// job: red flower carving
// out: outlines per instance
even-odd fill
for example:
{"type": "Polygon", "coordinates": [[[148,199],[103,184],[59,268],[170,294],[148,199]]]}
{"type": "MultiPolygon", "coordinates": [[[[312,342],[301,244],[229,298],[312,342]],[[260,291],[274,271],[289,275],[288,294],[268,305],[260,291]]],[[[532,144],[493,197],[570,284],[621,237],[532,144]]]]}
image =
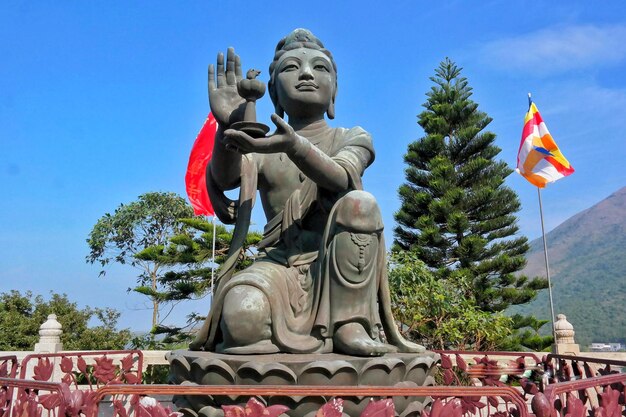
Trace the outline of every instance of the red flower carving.
{"type": "Polygon", "coordinates": [[[494,407],[498,407],[499,403],[498,397],[490,396],[488,396],[487,399],[488,403],[494,407]]]}
{"type": "Polygon", "coordinates": [[[98,413],[98,404],[94,401],[98,391],[84,391],[83,394],[81,411],[84,416],[89,417],[97,417],[98,413]]]}
{"type": "Polygon", "coordinates": [[[80,356],[79,356],[77,360],[77,366],[80,371],[80,372],[85,373],[87,372],[87,365],[85,360],[80,356]]]}
{"type": "Polygon", "coordinates": [[[114,399],[113,404],[114,410],[113,417],[118,417],[116,416],[123,417],[128,417],[128,413],[123,403],[120,399],[114,399]]]}
{"type": "Polygon", "coordinates": [[[458,354],[456,354],[455,357],[456,357],[456,361],[457,367],[464,371],[468,370],[467,369],[467,364],[465,360],[458,354]]]}
{"type": "Polygon", "coordinates": [[[450,356],[442,353],[441,356],[441,367],[444,369],[451,369],[452,367],[452,362],[450,356]]]}
{"type": "Polygon", "coordinates": [[[224,416],[227,417],[245,417],[245,413],[243,407],[237,406],[230,406],[224,405],[221,407],[224,412],[224,416]]]}
{"type": "Polygon", "coordinates": [[[389,399],[385,399],[377,401],[370,401],[362,412],[360,417],[395,417],[395,409],[394,404],[392,399],[388,398],[389,399]]]}
{"type": "Polygon", "coordinates": [[[462,397],[460,401],[463,414],[467,413],[476,414],[477,411],[485,407],[486,407],[486,403],[480,401],[481,396],[470,396],[466,397],[462,397]]]}
{"type": "Polygon", "coordinates": [[[124,373],[123,376],[126,382],[130,384],[140,384],[141,382],[141,378],[138,376],[132,373],[124,373]]]}
{"type": "Polygon", "coordinates": [[[586,417],[586,408],[581,400],[575,397],[570,393],[567,397],[567,403],[565,411],[566,411],[565,417],[586,417]]]}
{"type": "Polygon", "coordinates": [[[65,374],[62,378],[62,382],[68,385],[69,385],[74,381],[73,376],[72,374],[68,373],[69,374],[65,374]]]}
{"type": "Polygon", "coordinates": [[[620,391],[612,389],[609,385],[604,390],[604,391],[600,396],[601,407],[599,407],[603,412],[600,416],[613,417],[621,417],[621,412],[622,408],[620,404],[620,391]]]}
{"type": "MultiPolygon", "coordinates": [[[[136,415],[140,417],[179,417],[183,415],[182,413],[173,411],[168,407],[163,407],[163,405],[151,397],[143,396],[140,399],[136,397],[130,401],[135,404],[137,411],[138,411],[136,415]]],[[[120,414],[121,417],[124,417],[124,415],[120,414]]]]}
{"type": "Polygon", "coordinates": [[[526,378],[524,378],[520,380],[520,384],[525,394],[529,394],[533,395],[538,394],[539,390],[535,383],[534,383],[526,378]]]}
{"type": "Polygon", "coordinates": [[[23,390],[19,390],[13,411],[13,415],[16,416],[41,417],[42,412],[42,408],[39,407],[38,398],[37,394],[33,391],[27,392],[23,390]]]}
{"type": "Polygon", "coordinates": [[[131,371],[133,364],[133,359],[132,354],[129,354],[121,360],[121,367],[123,371],[127,372],[131,371]]]}
{"type": "Polygon", "coordinates": [[[445,403],[440,399],[436,399],[431,407],[430,411],[423,410],[422,417],[461,417],[463,413],[461,402],[459,399],[454,399],[446,403],[445,403]]]}
{"type": "Polygon", "coordinates": [[[95,359],[96,365],[94,365],[94,375],[97,380],[105,384],[111,381],[115,378],[116,374],[116,368],[113,364],[113,360],[103,356],[95,359]]]}
{"type": "Polygon", "coordinates": [[[339,398],[335,398],[323,405],[316,413],[315,417],[342,417],[343,413],[343,400],[339,398]]]}
{"type": "Polygon", "coordinates": [[[82,408],[84,404],[85,395],[83,391],[79,390],[74,390],[69,396],[69,400],[66,405],[66,415],[72,417],[79,417],[82,408]]]}
{"type": "Polygon", "coordinates": [[[48,394],[39,396],[39,401],[42,406],[47,410],[50,410],[57,407],[61,404],[61,398],[59,394],[55,392],[56,393],[50,394],[48,394]]]}
{"type": "Polygon", "coordinates": [[[67,373],[68,373],[72,372],[73,368],[73,362],[71,358],[69,357],[63,357],[61,361],[60,367],[62,372],[67,373]]]}
{"type": "Polygon", "coordinates": [[[48,358],[39,358],[38,364],[34,366],[33,372],[34,374],[33,379],[40,381],[47,381],[51,378],[53,371],[54,366],[48,358]]]}
{"type": "Polygon", "coordinates": [[[222,406],[225,417],[276,417],[286,412],[289,408],[282,405],[274,405],[267,407],[255,398],[251,398],[246,404],[245,408],[238,406],[222,406]]]}

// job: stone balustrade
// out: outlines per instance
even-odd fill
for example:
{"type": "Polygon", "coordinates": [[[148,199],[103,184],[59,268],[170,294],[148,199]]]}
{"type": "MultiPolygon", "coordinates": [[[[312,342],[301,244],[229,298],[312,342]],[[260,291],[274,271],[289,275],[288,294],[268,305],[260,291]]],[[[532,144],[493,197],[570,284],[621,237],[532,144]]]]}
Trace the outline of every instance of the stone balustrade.
{"type": "MultiPolygon", "coordinates": [[[[580,352],[579,346],[575,343],[574,336],[575,334],[573,325],[568,322],[565,315],[559,314],[555,323],[556,342],[553,346],[553,353],[565,355],[571,355],[599,359],[604,359],[626,361],[626,352],[580,352]]],[[[8,356],[15,355],[20,363],[23,358],[30,354],[45,353],[70,353],[76,351],[63,351],[61,342],[62,328],[61,324],[57,320],[56,315],[51,314],[41,326],[39,333],[40,337],[39,342],[35,344],[33,351],[0,351],[0,356],[8,356]]],[[[144,370],[147,366],[154,365],[169,365],[166,356],[169,351],[153,350],[142,350],[144,370]]],[[[476,353],[465,355],[460,355],[468,362],[472,361],[476,353]]],[[[503,361],[510,360],[510,356],[500,358],[490,354],[490,358],[503,361]]],[[[546,353],[538,351],[536,354],[540,357],[546,353]]]]}

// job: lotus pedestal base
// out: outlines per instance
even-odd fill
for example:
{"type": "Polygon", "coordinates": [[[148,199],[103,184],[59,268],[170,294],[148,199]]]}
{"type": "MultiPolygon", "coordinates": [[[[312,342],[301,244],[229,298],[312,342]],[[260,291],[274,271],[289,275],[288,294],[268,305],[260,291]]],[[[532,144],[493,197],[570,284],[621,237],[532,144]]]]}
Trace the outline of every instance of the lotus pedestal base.
{"type": "MultiPolygon", "coordinates": [[[[382,357],[358,357],[334,354],[281,354],[259,355],[232,355],[204,352],[177,350],[167,355],[170,363],[170,381],[175,384],[204,385],[236,385],[341,386],[396,386],[407,387],[433,385],[435,380],[432,375],[440,356],[432,352],[417,354],[389,354],[382,357]]],[[[245,405],[250,396],[189,396],[175,396],[174,402],[185,415],[192,417],[223,417],[222,405],[245,405]]],[[[274,396],[264,399],[268,405],[281,404],[291,408],[287,413],[290,417],[311,417],[329,398],[310,396],[274,396]]],[[[395,412],[401,417],[417,417],[429,399],[413,397],[394,397],[395,412]]],[[[363,397],[344,397],[344,413],[351,417],[358,417],[370,399],[363,397]]]]}

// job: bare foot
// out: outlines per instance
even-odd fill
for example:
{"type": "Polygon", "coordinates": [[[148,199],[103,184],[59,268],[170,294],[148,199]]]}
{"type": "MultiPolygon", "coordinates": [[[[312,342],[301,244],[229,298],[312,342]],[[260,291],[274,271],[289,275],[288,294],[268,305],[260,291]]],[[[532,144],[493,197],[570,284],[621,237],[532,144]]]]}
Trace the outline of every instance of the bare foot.
{"type": "Polygon", "coordinates": [[[381,356],[387,353],[393,353],[397,351],[395,347],[372,339],[361,324],[354,322],[345,324],[335,331],[333,338],[334,350],[341,353],[358,356],[381,356]]]}

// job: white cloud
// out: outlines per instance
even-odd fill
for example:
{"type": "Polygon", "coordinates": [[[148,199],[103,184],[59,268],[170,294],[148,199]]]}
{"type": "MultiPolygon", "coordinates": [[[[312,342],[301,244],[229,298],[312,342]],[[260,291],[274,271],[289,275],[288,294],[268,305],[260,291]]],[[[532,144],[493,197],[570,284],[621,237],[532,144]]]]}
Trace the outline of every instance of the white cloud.
{"type": "Polygon", "coordinates": [[[560,116],[564,114],[577,114],[576,119],[581,122],[594,121],[600,123],[602,127],[612,126],[621,130],[626,129],[626,89],[608,88],[600,85],[596,82],[578,78],[574,78],[561,82],[551,84],[547,87],[540,90],[545,106],[541,105],[542,114],[560,116]]]}
{"type": "Polygon", "coordinates": [[[544,75],[559,73],[575,69],[594,67],[610,66],[626,60],[626,25],[619,25],[607,26],[580,25],[578,26],[556,27],[537,31],[520,36],[500,39],[488,43],[481,48],[480,54],[483,59],[492,66],[505,69],[537,73],[544,75]]]}

